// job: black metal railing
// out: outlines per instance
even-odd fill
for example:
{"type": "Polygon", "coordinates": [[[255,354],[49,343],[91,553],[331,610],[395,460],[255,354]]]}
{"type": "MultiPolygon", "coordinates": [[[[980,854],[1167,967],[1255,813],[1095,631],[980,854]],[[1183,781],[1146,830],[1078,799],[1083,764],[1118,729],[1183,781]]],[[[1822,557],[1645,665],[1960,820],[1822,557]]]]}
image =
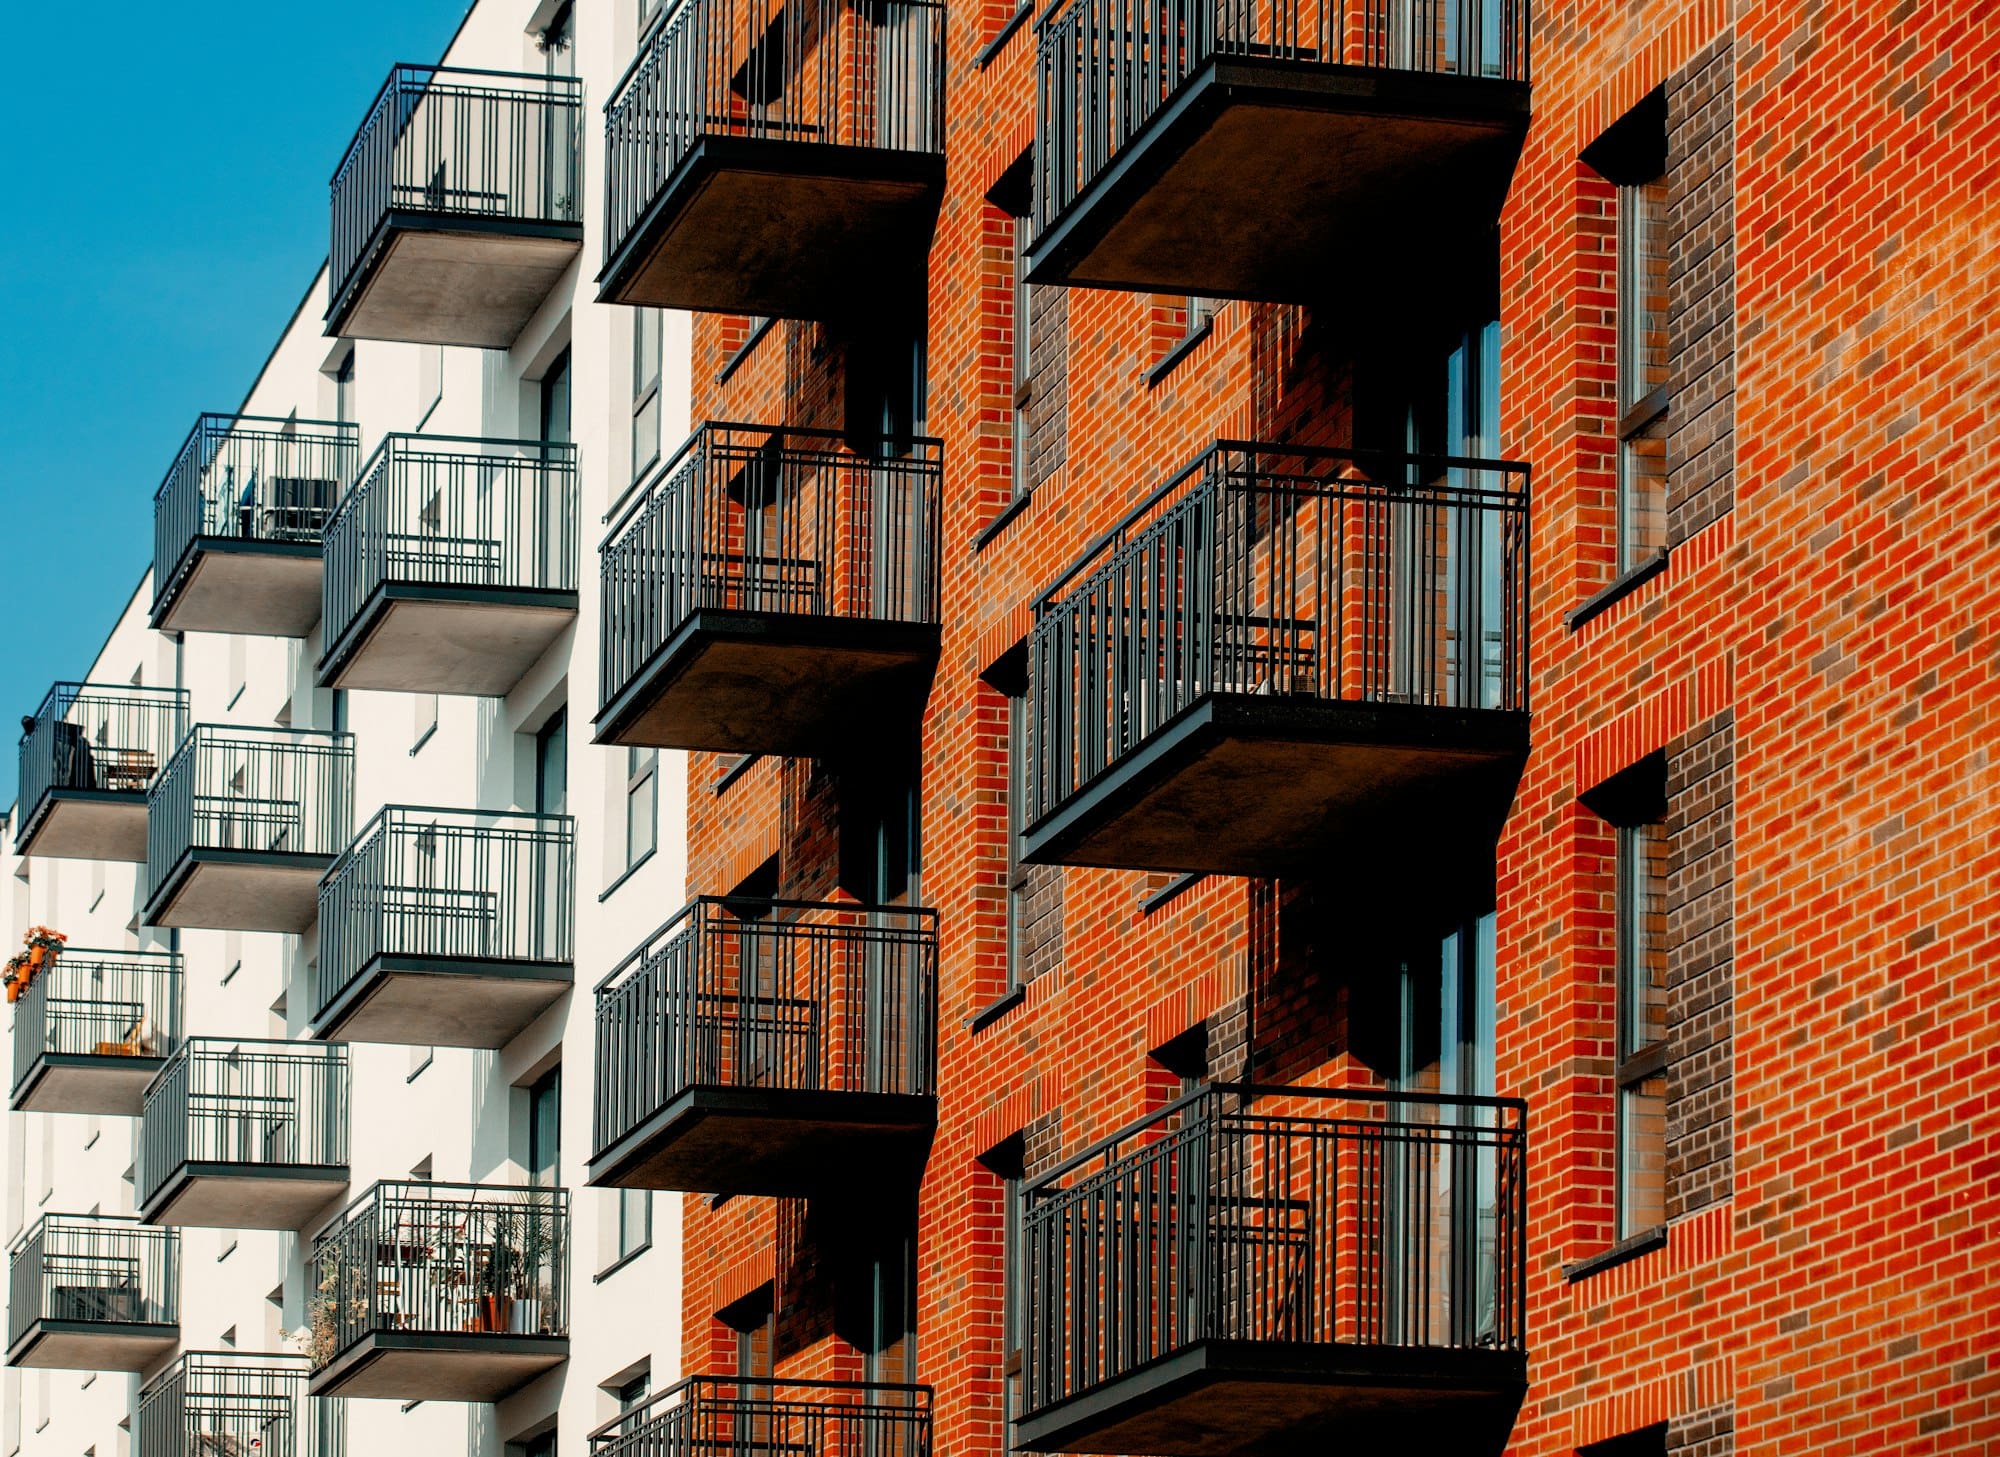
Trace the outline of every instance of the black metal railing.
{"type": "Polygon", "coordinates": [[[188,1164],[235,1164],[272,1167],[343,1168],[348,1164],[350,1079],[345,1045],[313,1046],[285,1041],[190,1038],[161,1070],[145,1093],[136,1172],[141,1203],[149,1202],[188,1164]]]}
{"type": "Polygon", "coordinates": [[[1035,208],[1037,231],[1052,225],[1203,67],[1216,58],[1253,59],[1302,67],[1347,66],[1528,81],[1529,0],[1275,0],[1257,5],[1240,0],[1071,0],[1038,23],[1035,208]]]}
{"type": "Polygon", "coordinates": [[[606,703],[626,687],[697,610],[710,610],[919,623],[938,622],[942,445],[937,439],[917,438],[902,454],[868,458],[846,449],[834,432],[713,422],[697,430],[619,514],[601,549],[603,616],[600,681],[606,703]]]}
{"type": "Polygon", "coordinates": [[[259,1457],[308,1457],[317,1450],[306,1392],[308,1369],[304,1359],[224,1352],[191,1352],[181,1357],[141,1390],[136,1415],[136,1457],[224,1457],[225,1453],[259,1457]]]}
{"type": "Polygon", "coordinates": [[[1521,1350],[1525,1334],[1525,1105],[1518,1100],[1393,1094],[1381,1092],[1216,1085],[1196,1091],[1062,1164],[1022,1189],[1022,1265],[1010,1273],[1024,1317],[1025,1410],[1044,1410],[1204,1340],[1521,1350]]]}
{"type": "Polygon", "coordinates": [[[48,1214],[36,1221],[15,1245],[10,1256],[8,1342],[10,1349],[40,1320],[111,1325],[175,1325],[179,1308],[179,1236],[175,1229],[149,1227],[121,1217],[48,1214]]]}
{"type": "Polygon", "coordinates": [[[148,894],[153,895],[168,883],[180,862],[193,851],[222,850],[278,855],[335,856],[351,837],[354,794],[354,738],[350,733],[202,724],[195,726],[153,786],[148,803],[148,894]]]}
{"type": "Polygon", "coordinates": [[[115,951],[65,947],[24,989],[14,1008],[14,1089],[20,1090],[46,1055],[151,1058],[170,1057],[180,1046],[183,1021],[183,974],[180,954],[115,951]]]}
{"type": "Polygon", "coordinates": [[[577,483],[575,446],[561,443],[401,434],[389,434],[369,459],[359,482],[328,523],[325,548],[324,641],[332,645],[350,628],[376,590],[389,584],[462,588],[575,591],[577,583],[577,483]]]}
{"type": "Polygon", "coordinates": [[[1029,823],[1050,812],[1203,698],[1227,692],[1495,711],[1527,707],[1528,471],[1518,463],[1222,442],[1167,482],[1036,600],[1030,644],[1029,823]]]}
{"type": "Polygon", "coordinates": [[[145,796],[161,768],[188,733],[189,696],[182,690],[58,681],[32,716],[22,721],[19,803],[24,827],[35,823],[48,792],[63,789],[102,790],[145,796]]]}
{"type": "Polygon", "coordinates": [[[777,1380],[698,1375],[684,1378],[590,1433],[590,1457],[713,1457],[714,1453],[743,1457],[789,1457],[809,1453],[819,1457],[928,1457],[932,1449],[932,1390],[927,1386],[884,1383],[777,1380]]]}
{"type": "Polygon", "coordinates": [[[386,1181],[373,1186],[315,1241],[307,1266],[310,1358],[317,1372],[372,1331],[568,1335],[569,1192],[557,1188],[386,1181]]]}
{"type": "Polygon", "coordinates": [[[380,810],[325,877],[320,888],[319,953],[315,982],[318,1009],[323,1012],[379,957],[397,957],[569,964],[574,958],[575,846],[572,818],[521,812],[438,809],[393,805],[380,810]]]}
{"type": "Polygon", "coordinates": [[[727,1088],[929,1096],[935,1092],[936,911],[920,908],[703,897],[692,902],[630,955],[597,988],[595,1062],[595,1148],[606,1150],[690,1088],[727,1088]]]}
{"type": "Polygon", "coordinates": [[[582,82],[576,77],[403,64],[392,69],[332,178],[331,299],[340,300],[383,242],[381,234],[392,216],[419,216],[428,221],[492,227],[495,223],[578,225],[581,217],[578,151],[582,112],[582,82]]]}
{"type": "Polygon", "coordinates": [[[936,0],[806,0],[774,9],[740,0],[681,0],[647,42],[606,106],[607,237],[610,254],[622,250],[688,155],[706,138],[744,138],[925,154],[943,150],[944,5],[936,0]]]}
{"type": "Polygon", "coordinates": [[[197,420],[155,497],[154,608],[171,597],[193,565],[196,546],[203,538],[318,546],[329,515],[354,482],[360,461],[359,428],[354,424],[204,412],[197,420]]]}

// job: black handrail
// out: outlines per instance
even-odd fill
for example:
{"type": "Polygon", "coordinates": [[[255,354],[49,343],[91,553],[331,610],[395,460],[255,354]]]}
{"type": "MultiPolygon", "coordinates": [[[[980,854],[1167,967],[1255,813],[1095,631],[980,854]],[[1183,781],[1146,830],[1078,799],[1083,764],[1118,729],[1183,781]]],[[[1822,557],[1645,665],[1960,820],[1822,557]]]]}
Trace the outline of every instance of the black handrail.
{"type": "Polygon", "coordinates": [[[937,966],[937,913],[931,909],[703,896],[693,901],[624,960],[596,989],[594,1134],[596,1150],[604,1151],[690,1088],[725,1087],[928,1096],[935,1091],[935,989],[937,966]]]}
{"type": "Polygon", "coordinates": [[[1032,1414],[1106,1385],[1204,1340],[1522,1350],[1525,1342],[1526,1104],[1518,1099],[1248,1085],[1213,1085],[1196,1090],[1040,1175],[1022,1189],[1022,1259],[1013,1272],[1024,1318],[1025,1410],[1032,1414]]]}
{"type": "Polygon", "coordinates": [[[1222,441],[1175,475],[1036,598],[1029,648],[1030,686],[1028,824],[1051,813],[1203,698],[1228,693],[1514,711],[1527,708],[1528,467],[1512,462],[1222,441]]]}
{"type": "Polygon", "coordinates": [[[135,1416],[135,1457],[211,1457],[225,1453],[255,1453],[257,1457],[301,1457],[315,1452],[314,1434],[306,1421],[308,1368],[304,1360],[272,1355],[226,1352],[187,1352],[141,1389],[135,1416]]]}
{"type": "Polygon", "coordinates": [[[574,821],[569,817],[505,811],[480,811],[389,805],[377,813],[323,878],[320,891],[319,955],[315,973],[316,1007],[322,1015],[376,959],[387,956],[566,964],[574,960],[575,852],[574,821]]]}
{"type": "Polygon", "coordinates": [[[176,1229],[149,1227],[127,1217],[49,1214],[37,1219],[10,1251],[8,1343],[10,1349],[40,1320],[108,1325],[173,1325],[178,1323],[179,1237],[176,1229]]]}
{"type": "Polygon", "coordinates": [[[361,123],[331,181],[332,237],[329,260],[331,315],[379,248],[392,217],[416,216],[490,226],[496,222],[575,226],[581,219],[578,155],[582,110],[582,82],[576,77],[401,64],[393,68],[361,123]]]}
{"type": "Polygon", "coordinates": [[[681,1379],[591,1432],[590,1457],[709,1457],[716,1453],[736,1453],[748,1457],[775,1457],[786,1453],[866,1454],[870,1457],[929,1457],[932,1441],[932,1387],[912,1384],[793,1380],[697,1375],[681,1379]]]}
{"type": "Polygon", "coordinates": [[[350,1080],[347,1047],[258,1039],[190,1038],[157,1074],[144,1095],[136,1173],[141,1205],[151,1201],[185,1165],[198,1163],[236,1164],[277,1168],[344,1168],[348,1165],[350,1080]]]}
{"type": "Polygon", "coordinates": [[[165,1058],[176,1052],[182,1036],[184,983],[181,954],[115,951],[65,947],[32,980],[16,1004],[14,1014],[14,1091],[26,1085],[45,1056],[165,1058]]]}
{"type": "Polygon", "coordinates": [[[188,730],[189,696],[185,690],[71,682],[56,682],[32,716],[24,719],[20,748],[19,841],[25,841],[47,807],[45,798],[55,790],[109,791],[143,797],[188,730]]]}
{"type": "Polygon", "coordinates": [[[351,836],[354,793],[354,737],[348,733],[200,723],[193,728],[150,791],[148,816],[148,900],[169,883],[180,863],[195,851],[219,850],[329,858],[339,853],[351,836]]]}
{"type": "Polygon", "coordinates": [[[1530,28],[1529,0],[1278,0],[1257,6],[1236,0],[1071,0],[1046,14],[1038,26],[1035,208],[1038,232],[1053,225],[1204,66],[1216,58],[1242,58],[1309,69],[1340,66],[1453,74],[1526,82],[1530,28]]]}

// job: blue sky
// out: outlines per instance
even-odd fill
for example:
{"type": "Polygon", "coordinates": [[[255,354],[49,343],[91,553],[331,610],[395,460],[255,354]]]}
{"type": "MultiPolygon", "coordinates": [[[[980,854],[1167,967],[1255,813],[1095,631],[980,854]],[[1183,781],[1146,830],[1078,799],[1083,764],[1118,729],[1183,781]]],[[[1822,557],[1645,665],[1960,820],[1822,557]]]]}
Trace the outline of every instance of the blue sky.
{"type": "Polygon", "coordinates": [[[0,538],[8,565],[9,604],[0,622],[0,674],[7,720],[33,709],[51,680],[80,677],[151,558],[151,497],[198,412],[235,409],[328,248],[328,178],[392,63],[436,60],[464,14],[468,0],[222,0],[206,6],[59,6],[36,13],[38,46],[20,55],[0,96],[0,134],[13,139],[0,170],[6,216],[0,228],[0,538]]]}

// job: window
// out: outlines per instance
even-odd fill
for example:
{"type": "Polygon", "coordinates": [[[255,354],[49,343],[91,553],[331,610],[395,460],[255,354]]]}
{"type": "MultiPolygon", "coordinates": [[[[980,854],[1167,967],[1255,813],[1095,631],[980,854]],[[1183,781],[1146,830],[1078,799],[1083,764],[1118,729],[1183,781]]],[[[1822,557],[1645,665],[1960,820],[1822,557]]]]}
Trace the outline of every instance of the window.
{"type": "Polygon", "coordinates": [[[642,42],[645,38],[652,23],[661,12],[663,0],[635,0],[637,23],[636,34],[642,42]]]}
{"type": "Polygon", "coordinates": [[[1212,321],[1218,302],[1210,297],[1190,295],[1185,298],[1184,339],[1192,338],[1207,328],[1212,321]]]}
{"type": "Polygon", "coordinates": [[[1021,1195],[1025,1174],[1025,1137],[1017,1132],[991,1150],[981,1160],[1000,1183],[1002,1220],[1002,1359],[1004,1420],[1012,1422],[1022,1408],[1023,1354],[1025,1325],[1019,1267],[1023,1252],[1021,1195]]]}
{"type": "Polygon", "coordinates": [[[521,1447],[522,1457],[555,1457],[558,1451],[557,1442],[557,1432],[552,1429],[527,1438],[521,1447]]]}
{"type": "Polygon", "coordinates": [[[565,708],[558,708],[535,735],[535,808],[542,814],[561,814],[567,811],[567,724],[565,708]]]}
{"type": "Polygon", "coordinates": [[[413,735],[410,753],[414,754],[422,748],[437,728],[439,697],[434,694],[413,694],[412,698],[413,708],[413,735]]]}
{"type": "Polygon", "coordinates": [[[544,57],[547,74],[554,76],[574,76],[576,72],[575,47],[575,20],[574,5],[565,0],[558,7],[537,39],[544,57]]]}
{"type": "Polygon", "coordinates": [[[422,429],[442,399],[444,352],[443,346],[424,346],[419,352],[419,378],[417,398],[418,405],[416,429],[422,429]]]}
{"type": "Polygon", "coordinates": [[[651,1190],[626,1188],[618,1191],[617,1222],[617,1258],[623,1260],[646,1248],[652,1241],[651,1190]]]}
{"type": "Polygon", "coordinates": [[[1616,1238],[1622,1239],[1661,1225],[1665,1219],[1666,1107],[1666,963],[1665,940],[1667,849],[1666,825],[1658,820],[1617,826],[1616,882],[1617,978],[1616,1238]]]}
{"type": "Polygon", "coordinates": [[[527,1170],[530,1184],[539,1187],[556,1187],[560,1182],[560,1066],[552,1069],[528,1089],[527,1170]]]}
{"type": "Polygon", "coordinates": [[[628,870],[653,852],[657,837],[658,777],[658,750],[653,748],[628,748],[627,759],[625,863],[628,870]]]}
{"type": "Polygon", "coordinates": [[[640,1372],[614,1388],[612,1394],[618,1405],[620,1414],[630,1411],[644,1402],[650,1394],[650,1372],[640,1372]]]}
{"type": "Polygon", "coordinates": [[[572,438],[573,401],[570,352],[564,349],[539,381],[539,423],[540,439],[545,442],[568,443],[572,438]]]}
{"type": "Polygon", "coordinates": [[[349,703],[347,690],[336,688],[331,690],[331,697],[329,726],[332,731],[338,733],[348,732],[349,726],[349,703]]]}
{"type": "Polygon", "coordinates": [[[353,423],[356,419],[355,382],[356,352],[351,347],[343,357],[336,370],[334,379],[335,391],[334,418],[337,423],[353,423]]]}
{"type": "Polygon", "coordinates": [[[662,313],[655,309],[635,310],[633,337],[633,384],[631,442],[632,475],[635,480],[660,459],[660,393],[662,362],[662,313]]]}

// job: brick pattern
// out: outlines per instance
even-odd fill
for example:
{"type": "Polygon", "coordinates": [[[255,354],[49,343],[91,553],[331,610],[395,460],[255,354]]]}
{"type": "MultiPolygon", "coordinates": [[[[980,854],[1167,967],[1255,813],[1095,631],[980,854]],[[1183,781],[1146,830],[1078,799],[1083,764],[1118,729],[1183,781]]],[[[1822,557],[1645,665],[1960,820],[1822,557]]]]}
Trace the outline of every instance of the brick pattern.
{"type": "Polygon", "coordinates": [[[1030,344],[1027,410],[1028,469],[1024,484],[1031,490],[1048,479],[1067,459],[1069,399],[1069,291],[1058,286],[1029,286],[1030,344]]]}
{"type": "Polygon", "coordinates": [[[1667,750],[1668,840],[1667,930],[1670,1060],[1668,1071],[1667,1138],[1667,1218],[1671,1220],[1729,1197],[1733,1180],[1734,1016],[1734,714],[1727,711],[1675,738],[1667,750]]]}
{"type": "Polygon", "coordinates": [[[1733,1402],[1671,1418],[1667,1426],[1666,1449],[1668,1457],[1733,1457],[1735,1414],[1733,1402]]]}
{"type": "Polygon", "coordinates": [[[1676,548],[1732,509],[1734,504],[1735,284],[1734,64],[1731,37],[1725,33],[1667,82],[1670,401],[1667,498],[1668,546],[1676,548]]]}
{"type": "Polygon", "coordinates": [[[1018,974],[1022,983],[1031,983],[1061,965],[1064,951],[1065,912],[1063,868],[1056,866],[1028,866],[1021,869],[1018,913],[1020,917],[1018,974]]]}

